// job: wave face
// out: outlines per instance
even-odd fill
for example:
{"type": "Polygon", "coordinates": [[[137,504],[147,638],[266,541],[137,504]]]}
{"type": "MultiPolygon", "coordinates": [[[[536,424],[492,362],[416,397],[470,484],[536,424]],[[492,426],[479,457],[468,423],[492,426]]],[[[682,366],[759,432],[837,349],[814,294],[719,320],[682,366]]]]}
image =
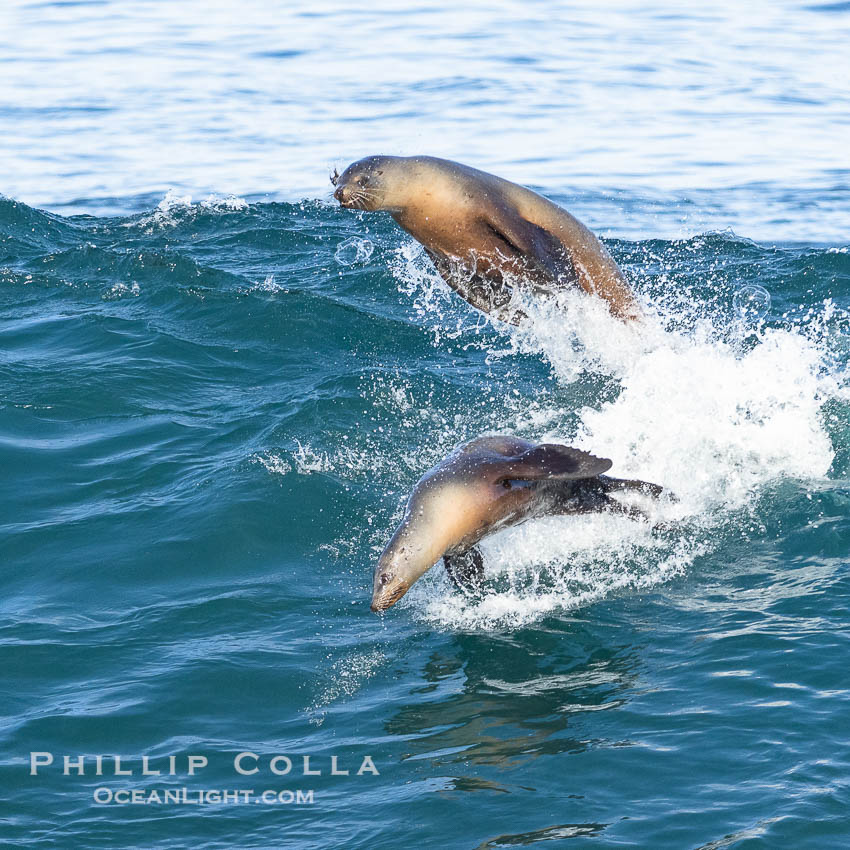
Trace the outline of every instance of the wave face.
{"type": "Polygon", "coordinates": [[[414,817],[433,846],[511,846],[585,835],[661,848],[751,837],[759,847],[793,843],[817,825],[826,837],[839,834],[847,764],[846,624],[850,411],[847,385],[850,263],[847,247],[767,247],[724,231],[678,240],[608,241],[644,301],[649,319],[640,332],[612,320],[600,303],[568,293],[557,303],[526,305],[532,320],[520,330],[493,326],[447,290],[419,250],[384,214],[351,214],[320,202],[260,203],[218,196],[194,203],[171,193],[154,209],[123,217],[59,216],[0,198],[0,490],[3,506],[0,654],[7,693],[2,772],[10,840],[57,846],[163,845],[183,834],[208,847],[276,844],[282,827],[290,840],[322,846],[385,846],[414,817]],[[460,442],[489,431],[567,442],[613,459],[612,474],[657,481],[677,497],[654,508],[653,524],[607,515],[553,518],[498,533],[483,544],[489,593],[477,602],[460,597],[437,566],[382,620],[368,611],[372,568],[419,476],[460,442]],[[230,764],[237,751],[375,759],[379,777],[253,777],[250,787],[316,788],[313,814],[235,806],[203,818],[180,807],[110,808],[92,803],[93,790],[121,779],[53,774],[21,781],[29,751],[206,754],[210,763],[196,787],[240,787],[230,764]],[[635,776],[645,776],[650,798],[635,791],[635,776]]]}

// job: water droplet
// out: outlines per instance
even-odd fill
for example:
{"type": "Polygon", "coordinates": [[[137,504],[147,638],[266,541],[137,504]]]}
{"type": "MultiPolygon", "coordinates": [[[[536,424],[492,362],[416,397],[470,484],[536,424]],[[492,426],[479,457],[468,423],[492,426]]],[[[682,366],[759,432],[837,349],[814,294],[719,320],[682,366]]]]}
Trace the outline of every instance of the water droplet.
{"type": "Polygon", "coordinates": [[[341,265],[348,266],[358,263],[364,263],[369,260],[374,250],[374,245],[370,240],[357,237],[352,237],[345,240],[338,245],[335,252],[335,259],[341,265]]]}
{"type": "Polygon", "coordinates": [[[733,298],[733,306],[739,318],[748,322],[756,322],[764,318],[770,309],[771,297],[768,291],[762,286],[755,284],[748,284],[739,288],[733,298]]]}

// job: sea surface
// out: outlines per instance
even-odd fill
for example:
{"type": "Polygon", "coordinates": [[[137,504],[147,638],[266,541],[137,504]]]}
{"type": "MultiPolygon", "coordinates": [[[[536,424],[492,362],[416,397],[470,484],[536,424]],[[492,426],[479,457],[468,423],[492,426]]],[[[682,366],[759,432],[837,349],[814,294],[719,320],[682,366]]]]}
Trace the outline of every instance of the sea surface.
{"type": "Polygon", "coordinates": [[[842,2],[596,3],[529,2],[392,4],[10,0],[0,8],[0,845],[44,848],[580,848],[841,848],[850,846],[850,79],[850,4],[842,2]],[[536,188],[594,227],[631,280],[648,317],[638,329],[614,321],[600,303],[568,292],[555,303],[529,303],[523,328],[493,324],[447,290],[415,242],[385,214],[340,210],[332,200],[328,173],[368,153],[444,155],[536,188]],[[369,612],[372,570],[418,477],[465,439],[498,432],[569,443],[613,460],[612,474],[656,481],[672,494],[644,522],[613,515],[550,518],[502,532],[483,543],[488,594],[476,601],[459,596],[438,564],[384,617],[369,612]]]}

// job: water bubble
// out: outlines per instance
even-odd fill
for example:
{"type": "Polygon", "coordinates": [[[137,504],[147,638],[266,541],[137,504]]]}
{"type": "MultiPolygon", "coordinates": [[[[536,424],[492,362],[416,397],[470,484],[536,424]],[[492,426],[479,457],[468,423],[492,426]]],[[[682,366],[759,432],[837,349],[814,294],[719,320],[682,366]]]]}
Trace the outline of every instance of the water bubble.
{"type": "Polygon", "coordinates": [[[369,260],[374,250],[374,245],[370,240],[357,237],[352,237],[345,240],[338,245],[335,252],[335,259],[341,265],[348,266],[358,263],[364,263],[369,260]]]}
{"type": "Polygon", "coordinates": [[[756,322],[764,318],[770,308],[771,296],[765,288],[756,284],[749,284],[740,287],[733,297],[733,306],[740,319],[751,322],[756,322]]]}

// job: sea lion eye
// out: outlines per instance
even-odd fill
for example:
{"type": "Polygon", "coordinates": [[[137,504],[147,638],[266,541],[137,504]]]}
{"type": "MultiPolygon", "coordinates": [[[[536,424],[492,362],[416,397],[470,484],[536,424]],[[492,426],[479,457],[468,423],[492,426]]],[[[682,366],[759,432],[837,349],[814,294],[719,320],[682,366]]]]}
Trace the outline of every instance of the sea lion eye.
{"type": "Polygon", "coordinates": [[[508,479],[504,479],[501,483],[503,488],[507,489],[507,490],[511,489],[511,481],[508,479]]]}
{"type": "Polygon", "coordinates": [[[391,581],[392,577],[389,573],[382,573],[379,577],[379,583],[383,586],[385,586],[391,581]]]}

